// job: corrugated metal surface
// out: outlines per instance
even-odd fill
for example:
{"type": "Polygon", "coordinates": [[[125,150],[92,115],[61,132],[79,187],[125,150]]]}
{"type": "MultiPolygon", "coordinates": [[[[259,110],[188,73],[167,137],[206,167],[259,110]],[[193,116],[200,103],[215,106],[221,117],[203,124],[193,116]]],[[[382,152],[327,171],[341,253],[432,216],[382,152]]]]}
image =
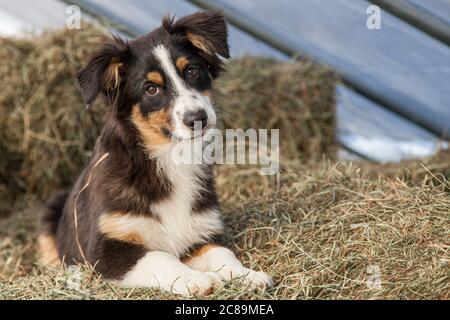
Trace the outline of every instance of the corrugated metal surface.
{"type": "MultiPolygon", "coordinates": [[[[448,94],[450,79],[450,51],[447,46],[386,12],[381,13],[382,30],[369,30],[366,26],[367,15],[366,11],[370,3],[366,1],[328,0],[303,0],[299,1],[281,0],[276,2],[263,0],[242,0],[238,2],[230,0],[212,1],[216,6],[232,8],[252,18],[252,22],[267,26],[275,34],[300,48],[304,48],[317,58],[328,63],[339,71],[356,86],[355,82],[361,83],[361,87],[369,88],[374,95],[383,96],[396,103],[396,111],[443,135],[450,133],[450,98],[448,94]]],[[[394,108],[386,103],[386,107],[394,108]]]]}
{"type": "MultiPolygon", "coordinates": [[[[431,88],[429,83],[425,89],[421,87],[426,80],[436,81],[436,74],[444,78],[448,76],[449,68],[436,61],[420,65],[427,57],[448,52],[442,48],[437,53],[431,49],[435,44],[423,35],[427,46],[413,45],[418,50],[411,50],[411,43],[403,39],[387,47],[384,39],[388,36],[386,30],[378,31],[366,31],[352,39],[341,39],[343,33],[347,37],[358,32],[348,29],[348,22],[338,13],[326,12],[318,16],[306,14],[312,9],[319,8],[318,1],[304,0],[298,2],[285,0],[279,1],[275,11],[272,1],[256,1],[242,0],[238,2],[228,0],[244,10],[252,10],[257,7],[258,13],[267,23],[311,41],[322,42],[321,46],[332,54],[344,55],[343,59],[349,59],[354,56],[355,61],[350,61],[356,71],[366,75],[379,77],[384,81],[396,83],[405,81],[410,93],[435,95],[426,100],[439,108],[449,100],[442,91],[449,82],[437,84],[437,88],[431,88]],[[353,41],[355,45],[363,46],[367,43],[360,43],[361,37],[366,39],[371,46],[357,50],[350,58],[345,56],[349,51],[345,41],[353,41]],[[403,52],[405,52],[410,61],[403,61],[403,52]],[[308,10],[304,10],[309,2],[308,10]],[[341,38],[336,36],[337,31],[341,38]]],[[[440,144],[439,139],[435,136],[345,87],[341,86],[338,89],[338,139],[346,147],[369,158],[379,161],[395,161],[405,158],[418,157],[433,153],[440,144]]],[[[151,1],[139,0],[120,1],[106,0],[82,0],[78,1],[90,11],[113,20],[136,33],[145,33],[160,24],[162,16],[169,13],[179,16],[196,11],[197,7],[181,0],[155,0],[151,1]]],[[[63,26],[65,22],[67,4],[54,0],[34,2],[19,0],[12,2],[0,0],[0,19],[3,14],[11,19],[0,26],[0,32],[12,27],[16,29],[20,22],[29,29],[34,26],[38,29],[63,26]]],[[[245,54],[263,55],[287,59],[283,54],[232,26],[230,36],[232,52],[234,56],[245,54]]],[[[416,40],[415,32],[402,26],[400,34],[416,40]]],[[[357,11],[358,21],[365,24],[365,11],[357,11]]],[[[444,111],[440,116],[450,119],[444,111]]],[[[387,23],[385,28],[394,28],[387,23]]],[[[356,23],[351,18],[349,22],[356,23]]]]}
{"type": "Polygon", "coordinates": [[[423,10],[449,24],[450,24],[450,0],[404,0],[404,1],[413,5],[422,10],[423,10]]]}
{"type": "MultiPolygon", "coordinates": [[[[79,0],[70,2],[79,4],[83,7],[88,7],[93,11],[101,14],[124,26],[136,34],[144,34],[157,27],[161,24],[162,17],[168,14],[181,16],[192,13],[200,9],[199,8],[185,1],[179,0],[151,0],[153,1],[139,0],[118,1],[112,0],[79,0]]],[[[260,54],[281,57],[282,55],[262,42],[253,38],[233,27],[230,27],[230,44],[231,54],[234,56],[246,54],[260,54]]]]}
{"type": "Polygon", "coordinates": [[[45,29],[65,26],[67,16],[66,14],[67,6],[68,5],[58,0],[43,0],[39,1],[21,0],[16,0],[12,1],[8,0],[0,0],[0,34],[5,36],[31,32],[39,32],[45,29]]]}
{"type": "Polygon", "coordinates": [[[407,159],[424,157],[434,153],[438,148],[447,148],[448,144],[422,128],[408,121],[403,118],[360,95],[344,87],[338,87],[337,94],[338,101],[337,112],[337,130],[339,142],[347,148],[356,152],[372,160],[380,162],[394,162],[407,159]]]}

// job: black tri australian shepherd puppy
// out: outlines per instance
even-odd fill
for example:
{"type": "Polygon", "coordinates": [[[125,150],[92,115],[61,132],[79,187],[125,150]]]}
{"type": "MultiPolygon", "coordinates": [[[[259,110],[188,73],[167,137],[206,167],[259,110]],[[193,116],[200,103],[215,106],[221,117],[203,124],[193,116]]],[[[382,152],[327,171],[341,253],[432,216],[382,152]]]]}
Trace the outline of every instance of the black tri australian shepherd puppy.
{"type": "Polygon", "coordinates": [[[222,13],[215,11],[204,11],[176,20],[165,18],[161,26],[148,34],[128,42],[115,37],[103,45],[93,56],[85,68],[77,76],[81,91],[87,105],[93,104],[99,94],[105,98],[106,106],[105,124],[97,140],[91,160],[70,190],[59,193],[48,204],[39,241],[42,262],[48,264],[67,264],[88,263],[105,277],[127,287],[141,287],[158,288],[182,295],[206,295],[224,281],[239,277],[251,287],[272,287],[272,279],[265,273],[245,268],[230,250],[220,245],[217,240],[224,231],[218,204],[211,167],[205,164],[176,164],[169,155],[176,145],[198,138],[194,133],[194,123],[201,122],[203,134],[216,126],[216,114],[210,96],[212,81],[224,68],[220,57],[229,58],[227,27],[222,13]]]}

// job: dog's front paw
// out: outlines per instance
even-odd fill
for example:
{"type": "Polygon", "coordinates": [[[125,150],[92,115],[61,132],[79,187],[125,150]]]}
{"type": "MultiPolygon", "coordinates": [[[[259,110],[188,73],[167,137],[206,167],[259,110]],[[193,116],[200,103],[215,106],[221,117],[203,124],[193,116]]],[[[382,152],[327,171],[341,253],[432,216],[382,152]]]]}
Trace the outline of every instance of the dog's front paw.
{"type": "Polygon", "coordinates": [[[260,271],[259,272],[248,269],[246,269],[247,273],[248,274],[244,277],[248,280],[246,280],[250,285],[250,289],[254,289],[258,288],[264,290],[271,288],[275,285],[272,279],[269,275],[264,272],[260,271]]]}
{"type": "Polygon", "coordinates": [[[227,266],[222,269],[218,271],[224,279],[229,280],[236,279],[240,279],[247,285],[250,290],[260,289],[265,290],[269,288],[273,287],[274,283],[271,277],[264,272],[261,271],[259,272],[240,266],[231,267],[227,266]]]}
{"type": "Polygon", "coordinates": [[[222,278],[219,274],[211,272],[201,273],[203,272],[191,272],[186,274],[180,275],[172,284],[169,290],[173,293],[178,294],[185,296],[206,296],[211,294],[214,290],[216,288],[222,284],[222,278]]]}

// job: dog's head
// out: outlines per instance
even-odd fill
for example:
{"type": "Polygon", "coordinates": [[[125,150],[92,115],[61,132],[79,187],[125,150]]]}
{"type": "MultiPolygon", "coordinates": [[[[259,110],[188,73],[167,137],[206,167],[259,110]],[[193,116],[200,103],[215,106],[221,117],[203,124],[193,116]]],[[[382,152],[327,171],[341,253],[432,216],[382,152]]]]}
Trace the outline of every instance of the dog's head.
{"type": "Polygon", "coordinates": [[[203,132],[216,125],[216,115],[210,96],[212,81],[224,69],[220,56],[228,58],[227,28],[223,15],[217,11],[204,11],[187,16],[176,21],[168,17],[164,19],[161,27],[146,35],[129,42],[114,38],[102,46],[93,56],[87,66],[80,71],[77,76],[83,97],[87,105],[92,104],[99,94],[103,95],[110,106],[114,108],[114,112],[121,121],[127,121],[138,130],[146,144],[156,145],[169,143],[175,140],[191,140],[194,136],[194,127],[201,123],[203,132]]]}

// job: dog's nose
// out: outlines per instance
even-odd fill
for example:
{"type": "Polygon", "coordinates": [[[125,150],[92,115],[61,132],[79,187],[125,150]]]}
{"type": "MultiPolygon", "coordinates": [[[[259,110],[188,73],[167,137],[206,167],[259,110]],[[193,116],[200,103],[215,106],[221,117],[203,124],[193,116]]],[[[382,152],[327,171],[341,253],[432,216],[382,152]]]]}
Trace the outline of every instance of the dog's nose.
{"type": "Polygon", "coordinates": [[[196,121],[201,122],[202,124],[202,128],[205,128],[207,124],[208,118],[207,113],[203,110],[198,110],[194,111],[191,111],[184,114],[183,118],[183,122],[186,126],[192,130],[194,130],[194,126],[196,121]]]}

